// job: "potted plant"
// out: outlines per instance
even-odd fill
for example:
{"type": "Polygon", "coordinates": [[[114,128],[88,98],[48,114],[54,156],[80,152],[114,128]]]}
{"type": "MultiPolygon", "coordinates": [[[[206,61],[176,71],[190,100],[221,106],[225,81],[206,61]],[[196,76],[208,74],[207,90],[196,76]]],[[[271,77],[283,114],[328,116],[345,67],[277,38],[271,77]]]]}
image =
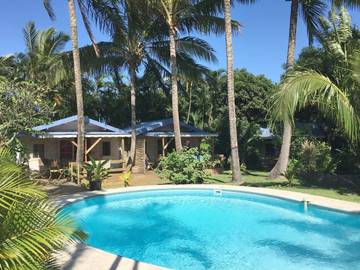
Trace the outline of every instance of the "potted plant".
{"type": "Polygon", "coordinates": [[[84,168],[86,172],[86,177],[89,182],[89,186],[90,190],[101,190],[102,186],[102,181],[109,176],[109,168],[104,167],[108,161],[109,160],[101,161],[97,161],[90,157],[90,162],[89,162],[84,165],[84,168]]]}

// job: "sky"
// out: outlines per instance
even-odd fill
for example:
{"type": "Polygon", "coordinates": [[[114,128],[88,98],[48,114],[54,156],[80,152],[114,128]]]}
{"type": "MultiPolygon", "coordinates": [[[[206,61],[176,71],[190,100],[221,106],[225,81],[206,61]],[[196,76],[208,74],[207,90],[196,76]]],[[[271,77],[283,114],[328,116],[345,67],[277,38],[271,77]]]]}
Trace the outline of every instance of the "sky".
{"type": "MultiPolygon", "coordinates": [[[[237,4],[232,11],[233,18],[241,23],[242,27],[241,33],[233,37],[234,63],[235,68],[244,68],[257,75],[263,74],[274,82],[278,82],[283,70],[283,65],[286,59],[290,9],[290,2],[283,0],[259,0],[255,5],[241,5],[237,4]]],[[[34,21],[39,29],[54,27],[58,30],[70,34],[67,0],[54,0],[53,5],[57,17],[55,21],[51,21],[43,7],[42,0],[2,0],[0,12],[0,55],[4,55],[17,52],[21,52],[25,49],[22,32],[22,29],[27,22],[34,21]]],[[[206,65],[213,69],[226,68],[225,39],[223,35],[221,36],[209,35],[211,36],[201,36],[215,49],[218,62],[206,65]]],[[[296,52],[298,55],[302,48],[307,46],[308,41],[305,27],[299,16],[296,52]]],[[[90,43],[90,42],[79,15],[79,45],[82,46],[90,43]]],[[[109,38],[93,26],[94,32],[98,41],[105,40],[109,38]]],[[[353,23],[360,26],[360,11],[353,11],[352,14],[353,23]]],[[[71,48],[71,43],[69,42],[67,50],[71,48]]]]}

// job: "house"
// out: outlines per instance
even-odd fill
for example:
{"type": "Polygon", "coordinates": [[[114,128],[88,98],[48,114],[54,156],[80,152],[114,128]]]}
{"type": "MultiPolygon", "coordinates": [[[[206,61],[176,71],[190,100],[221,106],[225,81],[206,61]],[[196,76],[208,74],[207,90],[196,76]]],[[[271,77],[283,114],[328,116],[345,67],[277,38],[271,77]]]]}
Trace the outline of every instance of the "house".
{"type": "MultiPolygon", "coordinates": [[[[135,128],[137,137],[134,172],[144,172],[148,164],[151,164],[159,160],[159,157],[165,155],[167,151],[173,150],[175,147],[174,140],[173,123],[172,119],[162,119],[164,120],[159,120],[139,123],[135,128]]],[[[181,136],[183,146],[193,147],[198,146],[203,138],[217,136],[217,134],[209,133],[185,123],[180,122],[181,136]]],[[[128,128],[123,131],[131,135],[131,128],[128,128]]]]}
{"type": "MultiPolygon", "coordinates": [[[[34,133],[30,135],[21,135],[20,139],[27,150],[30,158],[39,158],[45,165],[49,165],[54,162],[63,167],[76,160],[77,134],[77,116],[75,115],[43,125],[34,127],[34,133]]],[[[115,160],[125,162],[129,155],[131,136],[131,128],[120,129],[92,119],[85,117],[85,160],[88,160],[90,156],[97,160],[115,160]]],[[[141,123],[136,126],[137,139],[134,172],[143,173],[148,165],[156,163],[161,156],[174,147],[174,137],[172,119],[161,120],[141,123]]],[[[217,134],[211,134],[187,124],[181,122],[181,135],[183,144],[189,146],[198,146],[202,138],[213,136],[217,134]]]]}

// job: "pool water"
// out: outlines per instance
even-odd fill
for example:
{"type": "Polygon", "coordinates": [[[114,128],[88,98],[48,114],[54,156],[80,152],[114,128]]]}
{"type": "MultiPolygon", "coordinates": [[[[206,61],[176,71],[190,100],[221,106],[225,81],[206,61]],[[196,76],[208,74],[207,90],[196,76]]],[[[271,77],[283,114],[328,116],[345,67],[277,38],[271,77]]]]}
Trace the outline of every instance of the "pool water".
{"type": "Polygon", "coordinates": [[[237,192],[223,191],[220,195],[211,190],[164,190],[160,191],[149,191],[93,197],[67,206],[65,210],[70,212],[80,224],[81,228],[87,232],[89,236],[87,243],[92,246],[112,253],[168,268],[186,270],[215,269],[219,270],[228,269],[279,269],[284,270],[297,269],[360,269],[360,216],[331,211],[311,206],[305,211],[302,204],[276,198],[237,192]]]}

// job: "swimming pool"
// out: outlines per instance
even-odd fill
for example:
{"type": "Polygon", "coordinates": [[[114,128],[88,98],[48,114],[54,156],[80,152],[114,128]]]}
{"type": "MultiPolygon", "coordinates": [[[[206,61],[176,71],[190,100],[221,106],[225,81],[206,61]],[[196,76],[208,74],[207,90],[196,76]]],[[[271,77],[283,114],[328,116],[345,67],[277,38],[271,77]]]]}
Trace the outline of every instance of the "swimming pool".
{"type": "Polygon", "coordinates": [[[360,216],[331,211],[313,206],[306,211],[303,204],[271,197],[252,194],[228,191],[217,193],[212,190],[192,190],[165,190],[133,192],[93,197],[68,205],[64,210],[70,212],[89,235],[87,242],[89,245],[112,253],[157,265],[174,269],[190,269],[194,270],[207,269],[252,269],[360,269],[360,216]]]}

